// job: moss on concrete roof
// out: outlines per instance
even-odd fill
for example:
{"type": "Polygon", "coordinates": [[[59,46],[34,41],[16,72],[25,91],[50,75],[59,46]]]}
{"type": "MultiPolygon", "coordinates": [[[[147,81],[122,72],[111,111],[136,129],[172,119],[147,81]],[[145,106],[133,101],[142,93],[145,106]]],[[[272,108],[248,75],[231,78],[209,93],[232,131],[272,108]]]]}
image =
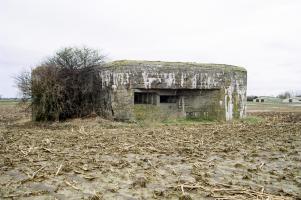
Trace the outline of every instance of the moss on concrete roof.
{"type": "Polygon", "coordinates": [[[207,70],[214,69],[229,70],[246,72],[246,69],[242,67],[230,65],[222,64],[203,63],[189,62],[176,62],[156,61],[135,60],[118,60],[106,64],[106,67],[110,68],[129,67],[133,66],[134,67],[149,67],[147,66],[156,67],[168,67],[181,68],[198,67],[207,70]]]}

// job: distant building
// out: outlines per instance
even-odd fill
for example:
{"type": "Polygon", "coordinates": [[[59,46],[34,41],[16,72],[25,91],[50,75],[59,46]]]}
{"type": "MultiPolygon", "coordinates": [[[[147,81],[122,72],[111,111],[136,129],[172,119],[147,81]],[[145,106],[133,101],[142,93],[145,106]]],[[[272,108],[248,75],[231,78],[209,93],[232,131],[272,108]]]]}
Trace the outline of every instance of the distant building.
{"type": "Polygon", "coordinates": [[[281,102],[286,103],[301,103],[301,97],[293,97],[285,99],[281,102]]]}
{"type": "Polygon", "coordinates": [[[280,98],[268,96],[260,96],[258,97],[254,99],[253,98],[253,102],[266,103],[281,103],[282,101],[280,98]]]}

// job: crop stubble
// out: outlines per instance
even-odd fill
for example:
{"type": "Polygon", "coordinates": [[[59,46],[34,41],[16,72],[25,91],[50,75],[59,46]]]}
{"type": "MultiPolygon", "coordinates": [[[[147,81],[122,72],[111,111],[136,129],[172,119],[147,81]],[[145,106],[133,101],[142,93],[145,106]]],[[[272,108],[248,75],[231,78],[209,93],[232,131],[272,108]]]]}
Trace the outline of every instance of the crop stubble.
{"type": "Polygon", "coordinates": [[[100,118],[76,119],[61,123],[33,123],[29,121],[29,115],[14,106],[0,106],[0,198],[17,199],[168,199],[295,199],[301,198],[301,112],[274,113],[252,113],[253,116],[264,118],[262,122],[251,123],[244,121],[237,121],[230,123],[206,123],[154,124],[150,125],[130,124],[108,121],[100,118]]]}

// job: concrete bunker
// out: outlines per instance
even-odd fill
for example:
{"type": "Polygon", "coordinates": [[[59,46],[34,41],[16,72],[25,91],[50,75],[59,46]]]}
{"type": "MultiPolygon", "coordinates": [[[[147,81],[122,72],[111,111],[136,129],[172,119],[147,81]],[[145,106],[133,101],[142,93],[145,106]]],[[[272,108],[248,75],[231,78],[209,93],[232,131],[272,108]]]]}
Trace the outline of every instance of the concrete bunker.
{"type": "Polygon", "coordinates": [[[206,119],[227,120],[244,117],[246,112],[246,99],[247,73],[244,68],[228,65],[173,62],[147,61],[126,61],[116,61],[108,64],[100,69],[99,74],[103,93],[102,98],[101,114],[106,117],[121,120],[128,120],[137,119],[140,113],[150,112],[172,117],[186,117],[206,119]]]}

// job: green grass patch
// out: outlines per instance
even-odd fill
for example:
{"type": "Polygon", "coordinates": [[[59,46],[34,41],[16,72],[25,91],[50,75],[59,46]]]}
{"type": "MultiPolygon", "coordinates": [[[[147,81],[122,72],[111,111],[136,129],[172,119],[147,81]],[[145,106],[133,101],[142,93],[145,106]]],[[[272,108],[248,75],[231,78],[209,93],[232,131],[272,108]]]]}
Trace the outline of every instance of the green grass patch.
{"type": "Polygon", "coordinates": [[[266,121],[265,120],[265,119],[261,117],[255,116],[249,116],[245,118],[240,120],[242,122],[250,124],[258,124],[266,121]]]}
{"type": "Polygon", "coordinates": [[[215,120],[199,118],[191,118],[183,117],[181,118],[167,119],[162,121],[163,124],[170,125],[180,125],[197,124],[195,123],[202,124],[214,123],[217,121],[215,120]]]}
{"type": "Polygon", "coordinates": [[[164,119],[165,117],[163,112],[161,112],[160,108],[154,105],[146,105],[140,104],[142,105],[135,105],[134,107],[134,111],[135,119],[139,121],[160,121],[160,119],[164,119]]]}
{"type": "Polygon", "coordinates": [[[157,106],[153,105],[135,105],[134,108],[134,112],[136,121],[139,125],[144,126],[166,125],[184,125],[200,123],[206,124],[211,123],[215,123],[216,121],[215,119],[200,117],[181,117],[176,113],[169,112],[165,110],[161,110],[161,108],[157,106]]]}
{"type": "Polygon", "coordinates": [[[20,101],[12,100],[0,100],[0,106],[15,105],[17,105],[19,102],[20,101]]]}

